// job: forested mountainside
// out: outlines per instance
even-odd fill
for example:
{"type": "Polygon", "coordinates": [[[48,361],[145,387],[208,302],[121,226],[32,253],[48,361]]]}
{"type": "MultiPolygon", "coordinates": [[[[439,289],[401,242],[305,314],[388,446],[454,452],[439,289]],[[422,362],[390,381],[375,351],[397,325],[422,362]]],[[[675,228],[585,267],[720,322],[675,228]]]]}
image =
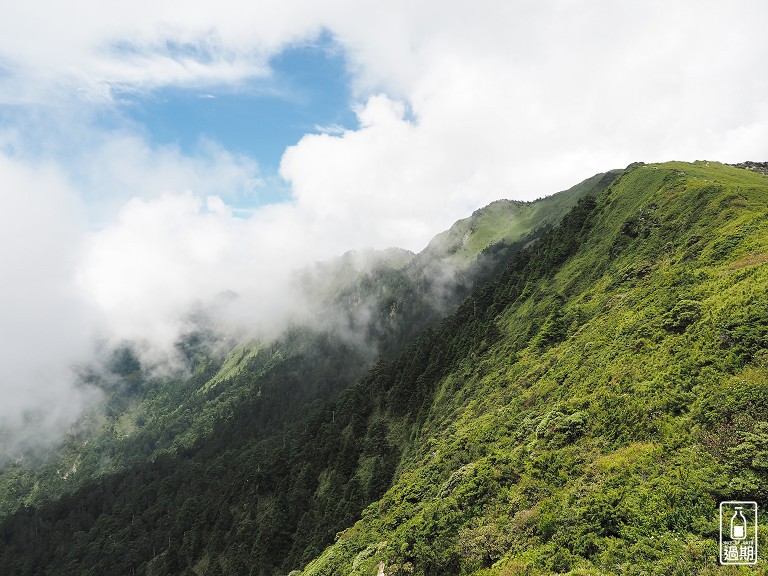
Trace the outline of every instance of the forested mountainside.
{"type": "MultiPolygon", "coordinates": [[[[474,293],[438,330],[444,330],[421,354],[419,368],[406,376],[382,382],[387,401],[371,409],[390,422],[400,416],[412,425],[390,489],[364,511],[361,519],[337,536],[337,541],[304,569],[305,575],[334,574],[720,574],[718,562],[718,500],[756,500],[762,511],[768,502],[768,265],[768,181],[764,176],[713,163],[634,165],[595,200],[583,200],[557,227],[519,255],[497,281],[474,293]]],[[[764,571],[763,563],[741,569],[743,573],[764,571]]]]}
{"type": "MultiPolygon", "coordinates": [[[[318,484],[307,461],[292,452],[298,432],[316,431],[312,420],[329,412],[335,421],[335,395],[360,379],[378,359],[391,359],[423,329],[455,309],[474,286],[482,284],[505,267],[510,255],[557,222],[584,194],[594,194],[608,186],[620,170],[590,178],[568,190],[534,202],[498,201],[456,224],[419,255],[394,248],[383,252],[349,253],[336,261],[315,264],[296,278],[307,302],[314,303],[314,314],[273,340],[245,338],[219,332],[215,319],[197,311],[196,329],[182,338],[177,347],[193,375],[159,379],[142,366],[130,344],[110,352],[103,369],[81,368],[84,384],[100,386],[106,392],[103,409],[87,414],[61,444],[45,450],[32,446],[0,464],[0,518],[5,517],[8,539],[0,540],[0,567],[11,573],[114,571],[176,571],[190,563],[173,560],[188,528],[182,521],[178,540],[169,532],[168,522],[177,522],[179,508],[164,497],[172,491],[172,501],[192,506],[191,497],[199,497],[194,521],[203,529],[196,534],[191,554],[197,566],[211,558],[239,558],[260,573],[270,573],[275,567],[300,566],[333,541],[334,534],[359,516],[361,509],[386,489],[386,478],[380,478],[363,494],[314,496],[313,491],[289,492],[286,474],[318,484]],[[135,530],[134,518],[141,518],[142,538],[120,537],[119,548],[104,556],[104,541],[115,542],[120,510],[131,513],[130,530],[135,530]],[[323,502],[310,537],[295,534],[307,509],[317,500],[323,502]],[[272,541],[256,557],[251,553],[253,531],[244,531],[240,521],[246,519],[251,528],[258,523],[261,541],[272,541]],[[35,533],[31,549],[19,550],[15,538],[24,534],[23,523],[35,533]],[[239,483],[234,478],[255,473],[268,484],[239,483]],[[290,514],[272,498],[264,498],[265,490],[283,502],[289,495],[293,503],[290,514]],[[232,518],[211,521],[226,509],[232,518]],[[141,495],[127,489],[142,484],[141,495]],[[65,527],[77,517],[77,530],[65,527]],[[118,492],[123,504],[113,507],[118,492]],[[278,523],[265,518],[280,515],[278,523]]],[[[387,461],[389,476],[398,457],[395,452],[387,461]]]]}
{"type": "MultiPolygon", "coordinates": [[[[638,165],[594,179],[560,220],[535,219],[514,237],[488,231],[483,220],[458,225],[427,250],[449,250],[453,262],[478,262],[462,253],[466,246],[492,260],[458,267],[448,293],[465,300],[454,310],[428,303],[438,295],[426,265],[413,274],[420,256],[401,258],[324,289],[345,310],[373,291],[380,306],[368,334],[386,351],[377,361],[363,348],[329,330],[297,328],[270,344],[241,343],[224,359],[213,358],[193,341],[186,344],[196,371],[191,378],[161,385],[144,382],[129,353],[117,357],[117,371],[138,390],[117,396],[112,414],[65,445],[80,466],[66,479],[18,462],[3,469],[4,488],[27,505],[7,511],[0,525],[0,572],[11,574],[286,574],[296,569],[306,574],[715,574],[717,567],[717,502],[726,499],[756,500],[762,509],[768,501],[768,297],[768,180],[758,172],[713,163],[638,165]],[[74,442],[90,434],[87,446],[74,442]]],[[[486,211],[500,222],[510,220],[498,214],[502,203],[486,211]]]]}

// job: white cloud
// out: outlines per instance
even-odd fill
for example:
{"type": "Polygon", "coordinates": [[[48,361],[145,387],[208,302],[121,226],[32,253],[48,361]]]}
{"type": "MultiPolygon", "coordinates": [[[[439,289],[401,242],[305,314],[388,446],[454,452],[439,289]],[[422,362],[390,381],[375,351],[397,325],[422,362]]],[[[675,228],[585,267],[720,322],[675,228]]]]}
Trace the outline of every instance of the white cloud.
{"type": "Polygon", "coordinates": [[[118,118],[116,128],[109,130],[99,126],[85,109],[67,107],[58,115],[59,108],[26,110],[15,115],[4,132],[0,126],[0,151],[5,150],[28,163],[45,162],[57,164],[62,172],[67,174],[86,208],[92,225],[102,225],[116,214],[123,204],[134,197],[153,198],[165,194],[189,191],[202,198],[216,194],[237,205],[249,205],[257,201],[264,188],[258,163],[244,154],[231,152],[215,141],[201,137],[192,151],[183,151],[178,145],[152,143],[139,127],[118,118]]]}
{"type": "Polygon", "coordinates": [[[360,101],[358,130],[307,136],[284,155],[281,173],[290,181],[299,204],[313,214],[336,220],[354,245],[367,241],[379,247],[392,243],[419,250],[433,233],[475,208],[500,197],[531,199],[565,188],[594,173],[638,161],[709,158],[730,161],[768,156],[768,85],[765,75],[757,74],[768,43],[757,22],[768,10],[762,2],[743,2],[726,10],[715,2],[589,3],[566,1],[554,3],[479,3],[472,6],[450,1],[434,12],[422,3],[364,5],[330,17],[329,25],[350,54],[360,101]]]}
{"type": "Polygon", "coordinates": [[[72,273],[82,236],[81,221],[81,206],[60,171],[48,166],[25,166],[0,154],[0,177],[3,192],[0,213],[0,258],[4,278],[0,286],[0,362],[0,391],[3,397],[0,406],[0,457],[10,438],[13,445],[31,436],[40,437],[59,431],[73,422],[83,405],[93,398],[93,391],[75,387],[71,364],[90,356],[92,319],[87,304],[76,289],[72,273]]]}
{"type": "Polygon", "coordinates": [[[99,398],[94,389],[78,385],[75,367],[99,361],[96,354],[104,342],[119,344],[128,339],[150,344],[143,357],[152,364],[172,360],[174,341],[184,327],[191,307],[223,290],[237,288],[238,275],[247,278],[245,250],[249,239],[225,202],[237,203],[258,192],[258,168],[252,160],[231,154],[212,142],[202,142],[195,156],[185,155],[174,147],[155,147],[134,133],[98,134],[86,125],[75,140],[87,145],[64,152],[67,163],[41,162],[26,146],[18,130],[7,130],[0,138],[0,202],[0,256],[4,281],[0,287],[0,364],[4,365],[0,380],[0,458],[28,443],[55,438],[70,426],[85,408],[99,398]]]}
{"type": "Polygon", "coordinates": [[[175,146],[158,146],[149,144],[146,139],[133,134],[101,135],[87,149],[89,155],[78,157],[76,169],[85,189],[89,191],[91,207],[99,206],[101,213],[109,213],[131,197],[153,198],[164,194],[189,191],[202,198],[212,195],[219,195],[234,203],[252,202],[257,199],[262,184],[257,163],[247,156],[231,153],[213,141],[201,140],[195,152],[187,155],[175,146]]]}
{"type": "MultiPolygon", "coordinates": [[[[189,3],[176,0],[140,0],[130,3],[40,0],[7,4],[0,22],[0,106],[11,103],[13,113],[0,113],[0,175],[3,183],[2,262],[9,273],[0,305],[11,320],[0,331],[13,377],[2,382],[2,393],[11,391],[2,416],[21,413],[49,390],[72,361],[87,353],[89,335],[96,329],[112,338],[146,338],[169,345],[189,306],[231,288],[253,303],[243,321],[270,327],[293,312],[286,288],[292,268],[354,248],[399,246],[420,250],[431,236],[479,206],[501,197],[531,199],[569,186],[594,173],[638,161],[706,158],[727,161],[768,159],[768,77],[762,73],[768,41],[763,29],[768,7],[762,0],[617,2],[613,0],[434,2],[421,1],[361,2],[356,0],[189,3]],[[192,87],[203,95],[210,86],[234,86],[269,75],[268,60],[287,46],[316,36],[329,30],[349,63],[360,126],[353,130],[330,125],[287,149],[280,167],[293,195],[288,202],[257,207],[242,219],[233,210],[264,191],[257,161],[207,141],[191,153],[151,142],[141,126],[130,125],[120,115],[119,93],[150,91],[163,86],[192,87]],[[40,377],[40,350],[54,377],[40,377]],[[106,115],[114,122],[109,130],[93,118],[106,115]]],[[[72,392],[68,384],[60,384],[57,394],[72,392]]]]}
{"type": "MultiPolygon", "coordinates": [[[[211,5],[142,0],[129,6],[80,0],[65,4],[41,0],[9,6],[0,26],[0,61],[10,73],[0,78],[0,99],[19,101],[75,93],[109,100],[114,86],[130,90],[147,90],[166,85],[199,86],[238,82],[268,73],[268,58],[288,45],[328,29],[346,52],[358,97],[364,105],[371,94],[382,93],[407,104],[415,119],[414,127],[425,144],[438,144],[444,164],[475,171],[478,184],[504,190],[510,195],[535,196],[548,193],[594,171],[630,161],[710,156],[733,161],[749,145],[765,153],[756,137],[745,135],[764,122],[767,81],[760,71],[768,42],[759,24],[768,16],[768,6],[758,0],[743,0],[725,5],[716,1],[585,2],[566,0],[551,2],[442,2],[438,10],[431,2],[369,2],[341,1],[319,4],[299,0],[257,3],[228,0],[211,5]],[[561,160],[569,166],[550,172],[561,160]]],[[[371,155],[382,151],[372,143],[371,155]]]]}

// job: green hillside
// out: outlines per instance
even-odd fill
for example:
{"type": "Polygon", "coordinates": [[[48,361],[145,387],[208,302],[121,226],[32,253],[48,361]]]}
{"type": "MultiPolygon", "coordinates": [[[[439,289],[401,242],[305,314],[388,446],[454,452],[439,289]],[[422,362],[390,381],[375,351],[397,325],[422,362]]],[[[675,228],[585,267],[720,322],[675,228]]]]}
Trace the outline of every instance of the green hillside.
{"type": "MultiPolygon", "coordinates": [[[[460,263],[450,246],[436,254],[430,246],[419,255],[395,248],[382,251],[350,252],[335,260],[315,264],[297,275],[301,291],[315,312],[310,328],[299,323],[281,338],[268,342],[218,333],[211,326],[216,323],[203,321],[198,330],[187,334],[178,345],[193,375],[161,380],[144,373],[130,347],[114,351],[105,363],[108,371],[83,367],[83,382],[100,386],[107,396],[102,410],[87,415],[68,435],[64,444],[43,451],[33,446],[7,463],[0,454],[0,518],[23,506],[32,506],[75,490],[93,478],[118,471],[161,454],[179,449],[210,433],[214,421],[229,414],[254,393],[255,382],[281,387],[288,378],[302,406],[320,398],[329,399],[364,373],[380,355],[389,356],[408,344],[418,331],[456,308],[473,286],[497,274],[517,242],[536,229],[556,222],[581,195],[602,189],[616,172],[594,177],[568,191],[527,204],[526,215],[496,212],[492,206],[479,211],[470,219],[483,234],[482,242],[472,240],[473,252],[462,249],[460,263]],[[340,367],[330,376],[312,362],[321,354],[325,364],[340,367]],[[309,380],[317,383],[307,387],[297,382],[309,380]]],[[[274,418],[283,421],[293,407],[279,407],[274,418]]]]}
{"type": "Polygon", "coordinates": [[[620,174],[621,170],[613,170],[606,173],[601,173],[589,178],[567,190],[530,202],[507,200],[498,200],[476,211],[469,217],[458,221],[448,230],[436,236],[425,249],[423,255],[443,259],[461,266],[475,259],[481,252],[489,247],[501,244],[511,244],[525,237],[538,228],[554,226],[581,197],[599,192],[607,186],[620,174]]]}
{"type": "MultiPolygon", "coordinates": [[[[144,540],[123,539],[141,568],[167,562],[175,538],[166,538],[169,520],[179,511],[171,502],[146,510],[149,501],[125,490],[126,483],[158,484],[155,468],[160,461],[175,474],[163,480],[163,491],[171,490],[184,502],[199,494],[200,486],[187,483],[189,460],[195,459],[207,486],[216,485],[225,496],[223,504],[218,499],[193,500],[216,516],[235,501],[255,502],[261,497],[248,486],[237,486],[229,475],[216,476],[219,469],[248,474],[254,453],[275,455],[273,463],[259,461],[265,478],[285,473],[273,468],[288,458],[293,470],[307,468],[305,456],[285,455],[296,440],[296,421],[304,432],[313,429],[310,419],[331,409],[336,395],[361,377],[377,358],[391,358],[427,326],[454,310],[472,287],[501,271],[517,245],[504,242],[489,246],[458,264],[451,262],[453,253],[416,255],[402,250],[354,253],[306,269],[296,278],[309,306],[316,310],[309,324],[296,324],[280,337],[271,341],[243,340],[217,332],[215,319],[197,312],[197,328],[180,339],[177,347],[193,375],[159,379],[144,370],[130,345],[110,353],[102,367],[81,367],[83,384],[101,386],[106,398],[99,410],[86,414],[60,445],[44,450],[33,446],[0,465],[0,518],[12,516],[5,523],[7,529],[23,535],[25,522],[37,523],[42,515],[52,518],[75,516],[89,536],[78,538],[96,557],[68,544],[76,566],[93,565],[96,574],[115,569],[125,551],[104,555],[98,541],[115,536],[103,527],[104,520],[113,528],[120,525],[112,499],[118,485],[128,503],[119,509],[143,518],[154,527],[144,540]],[[98,505],[72,504],[80,498],[103,501],[98,505]]],[[[387,482],[378,479],[365,494],[353,492],[334,508],[319,511],[313,536],[287,548],[275,546],[257,560],[258,574],[279,565],[298,566],[333,540],[333,535],[356,518],[364,506],[382,494],[387,482]]],[[[241,550],[252,531],[241,528],[240,519],[253,528],[254,519],[242,517],[242,509],[232,517],[204,528],[195,542],[207,541],[207,551],[194,550],[203,566],[224,542],[235,557],[255,558],[241,550]]],[[[35,552],[16,550],[12,537],[6,550],[0,546],[0,558],[25,573],[35,573],[62,562],[51,557],[50,542],[35,529],[35,552]]],[[[542,220],[530,219],[521,227],[511,213],[508,219],[494,219],[504,238],[513,227],[518,237],[558,218],[557,206],[574,201],[567,192],[558,194],[556,203],[547,198],[539,201],[555,208],[538,210],[542,220]]],[[[286,519],[287,527],[264,521],[260,512],[256,512],[263,539],[292,538],[313,495],[305,490],[286,519]]],[[[71,520],[54,524],[64,542],[72,539],[71,520]]],[[[606,186],[607,178],[592,178],[593,185],[573,188],[579,194],[606,186]]],[[[400,452],[389,455],[385,469],[392,471],[400,452]]],[[[229,292],[221,298],[235,301],[239,296],[229,292]]],[[[276,496],[286,498],[280,484],[276,496]]]]}
{"type": "Polygon", "coordinates": [[[18,461],[3,467],[0,532],[0,574],[276,575],[298,570],[307,575],[578,574],[720,574],[717,564],[717,502],[726,499],[756,500],[763,510],[768,500],[768,179],[758,172],[703,162],[642,165],[594,177],[568,192],[531,204],[497,202],[459,223],[415,258],[396,250],[361,264],[354,254],[309,273],[311,293],[327,302],[328,315],[312,327],[295,327],[274,342],[233,342],[227,355],[213,355],[204,343],[227,335],[193,334],[182,344],[194,376],[171,382],[149,383],[129,351],[115,355],[112,369],[120,378],[102,419],[84,424],[66,444],[37,468],[18,461]],[[367,341],[360,343],[336,332],[339,320],[367,341]],[[449,285],[433,271],[441,264],[456,268],[449,285]]]}
{"type": "Polygon", "coordinates": [[[306,567],[303,574],[717,574],[717,501],[727,499],[757,500],[761,508],[768,504],[768,422],[768,181],[765,177],[711,163],[634,166],[593,203],[583,203],[553,232],[527,251],[497,282],[470,299],[473,314],[491,335],[480,349],[468,346],[431,385],[391,489],[363,512],[362,520],[338,535],[336,543],[306,567]]]}

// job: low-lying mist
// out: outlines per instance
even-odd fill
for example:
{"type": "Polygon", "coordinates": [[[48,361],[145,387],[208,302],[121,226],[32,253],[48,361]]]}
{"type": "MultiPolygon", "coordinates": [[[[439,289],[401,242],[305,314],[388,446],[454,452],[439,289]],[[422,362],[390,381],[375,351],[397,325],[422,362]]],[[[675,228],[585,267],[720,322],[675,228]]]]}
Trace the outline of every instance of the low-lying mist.
{"type": "Polygon", "coordinates": [[[6,243],[9,278],[2,303],[5,321],[0,329],[2,370],[0,385],[4,400],[0,407],[0,459],[17,458],[27,450],[59,442],[87,411],[100,410],[120,376],[120,355],[126,351],[152,384],[160,387],[166,378],[187,378],[195,366],[187,345],[193,340],[196,352],[222,359],[239,341],[275,341],[289,328],[300,327],[329,335],[353,346],[369,365],[381,354],[395,350],[400,339],[454,307],[467,280],[448,259],[418,255],[403,249],[350,251],[333,257],[338,241],[313,241],[308,231],[290,223],[298,217],[284,207],[269,207],[246,219],[236,217],[219,197],[203,201],[189,194],[163,196],[153,201],[133,199],[124,206],[115,222],[97,231],[82,234],[72,223],[79,204],[66,187],[32,188],[31,175],[20,172],[18,185],[26,187],[46,209],[38,211],[34,227],[16,217],[3,219],[18,244],[27,246],[23,255],[6,243]],[[61,205],[61,198],[69,198],[69,205],[61,205]],[[47,234],[40,234],[43,221],[47,234]]]}

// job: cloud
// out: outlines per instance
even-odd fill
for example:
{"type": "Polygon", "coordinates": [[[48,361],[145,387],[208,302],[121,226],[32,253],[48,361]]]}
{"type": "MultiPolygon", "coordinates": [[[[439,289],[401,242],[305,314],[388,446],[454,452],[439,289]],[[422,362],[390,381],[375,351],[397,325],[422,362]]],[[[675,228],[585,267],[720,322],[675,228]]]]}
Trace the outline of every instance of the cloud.
{"type": "Polygon", "coordinates": [[[4,118],[0,110],[0,150],[31,165],[37,163],[55,164],[66,175],[85,208],[91,225],[100,226],[113,217],[127,201],[134,197],[154,198],[163,194],[193,191],[200,198],[217,194],[237,206],[252,205],[264,191],[265,184],[257,161],[246,155],[229,151],[216,141],[202,136],[192,150],[184,151],[178,145],[152,143],[141,127],[119,115],[106,127],[86,109],[67,107],[41,108],[32,107],[15,110],[4,118]]]}
{"type": "Polygon", "coordinates": [[[57,439],[72,426],[85,408],[99,404],[99,390],[83,384],[78,375],[82,367],[100,368],[103,350],[133,342],[145,367],[163,372],[178,367],[175,344],[183,333],[197,327],[193,315],[196,311],[214,311],[217,328],[227,331],[246,330],[258,336],[274,336],[292,318],[306,318],[306,311],[292,281],[296,265],[313,256],[328,257],[339,244],[313,241],[294,206],[270,205],[244,219],[231,205],[238,198],[227,185],[245,186],[252,175],[247,164],[241,166],[215,145],[199,156],[188,157],[173,149],[154,150],[139,139],[120,139],[105,144],[91,159],[100,165],[91,181],[108,185],[110,175],[120,197],[132,184],[140,194],[121,203],[118,212],[94,229],[89,209],[63,169],[55,164],[30,163],[18,157],[0,154],[0,181],[4,182],[0,215],[0,257],[4,280],[0,287],[0,393],[0,461],[28,446],[57,439]],[[240,295],[234,302],[221,297],[232,291],[240,295]]]}
{"type": "MultiPolygon", "coordinates": [[[[270,74],[269,59],[286,47],[328,31],[347,56],[357,100],[363,107],[372,95],[383,94],[407,107],[420,142],[434,147],[433,173],[444,165],[475,172],[466,182],[520,197],[548,194],[600,169],[639,160],[714,158],[737,161],[745,149],[764,154],[766,78],[758,73],[768,42],[759,25],[768,14],[764,2],[744,0],[727,5],[715,1],[581,2],[566,0],[544,3],[483,1],[468,7],[465,2],[445,1],[437,11],[432,3],[395,1],[383,4],[342,0],[321,5],[298,0],[264,3],[227,0],[210,7],[143,0],[128,7],[78,0],[66,5],[40,0],[15,5],[0,25],[0,61],[7,73],[0,77],[0,100],[19,102],[73,97],[112,102],[117,90],[150,90],[163,86],[233,85],[270,74]]],[[[382,150],[369,142],[371,156],[382,150]]]]}
{"type": "Polygon", "coordinates": [[[72,367],[76,361],[90,356],[92,320],[88,305],[74,285],[73,269],[82,237],[81,218],[82,207],[63,176],[56,168],[48,166],[31,167],[15,162],[0,154],[0,179],[3,183],[2,208],[0,215],[1,242],[0,255],[3,271],[3,281],[0,285],[0,352],[0,389],[3,399],[0,405],[0,449],[13,448],[33,436],[44,437],[56,434],[74,422],[83,406],[94,400],[94,391],[76,386],[72,367]]]}
{"type": "Polygon", "coordinates": [[[275,219],[265,211],[249,219],[238,218],[219,196],[210,196],[203,200],[189,192],[163,195],[152,200],[132,199],[121,209],[114,223],[91,235],[78,274],[79,285],[98,315],[103,338],[116,345],[124,341],[151,343],[143,359],[152,363],[161,361],[170,354],[192,311],[209,306],[224,294],[233,292],[239,296],[238,305],[219,309],[225,316],[217,319],[222,328],[248,328],[255,334],[271,334],[277,325],[283,326],[287,318],[300,313],[299,304],[290,294],[290,281],[299,252],[312,253],[307,247],[311,238],[297,230],[295,237],[290,237],[290,218],[283,215],[275,219]]]}
{"type": "MultiPolygon", "coordinates": [[[[174,362],[174,342],[189,325],[190,310],[227,289],[239,288],[235,272],[247,278],[241,247],[249,245],[234,208],[225,205],[246,202],[259,188],[258,166],[252,160],[230,153],[214,143],[202,141],[197,151],[189,156],[174,147],[156,147],[134,132],[100,133],[86,124],[74,140],[86,144],[60,153],[57,142],[50,143],[61,156],[59,162],[41,160],[37,150],[30,150],[22,134],[43,134],[32,124],[29,131],[8,129],[0,137],[0,179],[2,186],[0,221],[0,257],[4,281],[0,287],[0,362],[4,366],[0,378],[0,459],[27,446],[57,438],[75,422],[85,408],[98,404],[99,391],[82,384],[78,375],[80,367],[100,364],[104,345],[119,345],[130,339],[143,346],[141,358],[151,365],[174,362]]],[[[60,126],[49,126],[48,135],[65,132],[66,121],[60,126]]]]}
{"type": "Polygon", "coordinates": [[[397,246],[419,251],[433,235],[478,207],[498,198],[532,199],[568,187],[595,173],[637,161],[712,159],[730,161],[768,158],[768,78],[762,72],[768,41],[763,29],[768,4],[758,0],[642,2],[557,0],[553,2],[431,2],[307,1],[186,3],[175,0],[141,0],[131,3],[37,1],[9,3],[0,22],[0,179],[3,183],[0,240],[5,282],[1,291],[0,355],[8,369],[0,390],[9,399],[0,410],[4,422],[18,427],[29,410],[44,405],[41,398],[61,399],[62,413],[49,410],[46,422],[68,422],[89,397],[66,376],[72,364],[90,356],[92,339],[145,339],[161,357],[185,325],[188,310],[226,290],[236,291],[247,304],[222,310],[223,321],[274,330],[287,318],[304,311],[289,287],[293,269],[352,249],[397,246]],[[272,184],[255,159],[226,149],[226,144],[203,139],[192,152],[150,141],[149,130],[128,120],[120,95],[149,93],[163,87],[187,88],[202,96],[222,85],[235,91],[270,77],[272,58],[290,46],[322,35],[330,36],[347,61],[358,127],[319,126],[286,150],[279,170],[289,190],[283,201],[266,205],[272,184]]]}
{"type": "Polygon", "coordinates": [[[125,133],[105,135],[97,133],[92,144],[84,148],[89,153],[76,158],[77,165],[70,167],[70,171],[76,171],[84,190],[90,191],[89,204],[92,210],[98,206],[100,215],[112,214],[125,202],[134,197],[151,198],[164,194],[191,191],[199,198],[218,195],[235,204],[252,204],[258,197],[259,191],[263,187],[258,164],[252,159],[246,156],[229,152],[216,142],[202,139],[193,153],[185,153],[175,146],[156,146],[137,134],[125,133]]]}
{"type": "MultiPolygon", "coordinates": [[[[369,171],[377,157],[396,176],[423,172],[410,189],[411,194],[443,199],[435,191],[464,182],[466,193],[481,201],[506,196],[530,198],[553,192],[595,172],[637,161],[708,158],[736,161],[748,152],[755,157],[768,153],[765,129],[766,78],[756,72],[768,41],[754,18],[768,16],[765,4],[744,1],[725,10],[716,2],[632,3],[563,1],[552,3],[481,3],[470,10],[463,3],[442,3],[440,11],[428,12],[418,2],[412,11],[384,4],[367,16],[376,26],[359,26],[363,15],[353,13],[333,27],[353,62],[359,95],[378,89],[406,105],[413,124],[409,136],[393,131],[392,141],[409,148],[394,171],[378,142],[358,140],[356,158],[369,151],[370,158],[356,174],[354,163],[339,178],[356,183],[358,175],[370,182],[369,171]]],[[[338,182],[320,178],[317,185],[336,186],[338,182]]],[[[319,153],[319,142],[311,142],[314,152],[319,153]]],[[[326,140],[328,154],[336,143],[326,140]]]]}
{"type": "Polygon", "coordinates": [[[151,1],[140,0],[131,6],[76,0],[66,6],[46,0],[8,7],[0,27],[0,56],[10,74],[1,85],[3,97],[13,101],[48,100],[52,97],[68,98],[71,91],[93,101],[110,100],[114,86],[147,91],[162,86],[198,86],[210,83],[234,83],[250,77],[268,74],[267,57],[285,43],[307,34],[309,23],[295,2],[286,2],[278,9],[269,5],[227,1],[206,8],[172,0],[151,1]]]}

